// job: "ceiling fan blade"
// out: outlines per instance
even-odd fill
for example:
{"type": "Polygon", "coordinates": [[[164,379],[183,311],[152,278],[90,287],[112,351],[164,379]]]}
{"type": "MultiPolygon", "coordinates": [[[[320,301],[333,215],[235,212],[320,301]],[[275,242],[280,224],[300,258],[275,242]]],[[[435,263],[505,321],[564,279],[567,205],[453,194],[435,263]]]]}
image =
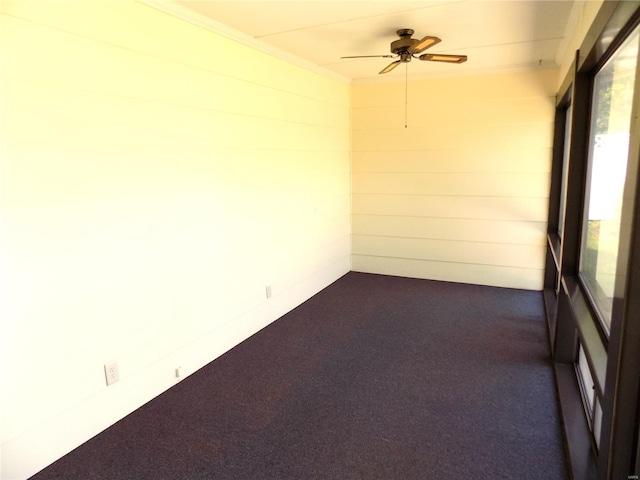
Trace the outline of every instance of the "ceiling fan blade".
{"type": "Polygon", "coordinates": [[[419,57],[420,60],[426,61],[430,61],[450,63],[463,63],[467,61],[467,55],[435,54],[424,54],[419,57]]]}
{"type": "Polygon", "coordinates": [[[408,52],[412,54],[416,54],[420,53],[442,41],[440,38],[432,36],[426,36],[423,38],[414,45],[408,48],[408,52]]]}
{"type": "Polygon", "coordinates": [[[400,60],[396,60],[398,61],[393,62],[378,73],[381,74],[387,73],[392,70],[396,67],[401,63],[404,63],[400,60]]]}
{"type": "Polygon", "coordinates": [[[385,58],[393,58],[396,56],[387,54],[385,55],[372,55],[352,56],[346,56],[340,57],[341,59],[354,58],[380,58],[378,57],[385,58]]]}

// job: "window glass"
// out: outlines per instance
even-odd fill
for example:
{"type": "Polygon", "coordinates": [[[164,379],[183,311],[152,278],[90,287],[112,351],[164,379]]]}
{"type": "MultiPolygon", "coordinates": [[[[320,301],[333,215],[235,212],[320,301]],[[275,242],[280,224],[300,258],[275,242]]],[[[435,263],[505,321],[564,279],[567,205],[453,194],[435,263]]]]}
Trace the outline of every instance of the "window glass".
{"type": "Polygon", "coordinates": [[[638,29],[636,29],[596,75],[594,81],[587,184],[580,264],[580,277],[591,296],[607,331],[610,325],[618,249],[622,200],[628,155],[633,91],[638,49],[638,29]]]}
{"type": "Polygon", "coordinates": [[[597,447],[600,445],[600,440],[602,417],[602,410],[600,405],[600,401],[596,394],[594,380],[588,365],[587,359],[582,345],[580,343],[575,365],[583,403],[587,417],[589,425],[597,447]]]}
{"type": "Polygon", "coordinates": [[[602,421],[602,409],[599,401],[597,401],[594,413],[593,428],[593,433],[597,448],[601,447],[600,446],[600,441],[602,421]]]}
{"type": "Polygon", "coordinates": [[[595,397],[594,381],[588,366],[587,360],[581,344],[580,346],[576,364],[577,366],[577,372],[584,402],[589,417],[591,417],[593,413],[595,397]]]}
{"type": "Polygon", "coordinates": [[[566,202],[566,193],[568,170],[568,158],[570,143],[570,136],[572,112],[571,105],[565,110],[565,122],[564,143],[562,164],[561,187],[559,211],[558,233],[561,238],[564,232],[564,226],[566,202]]]}

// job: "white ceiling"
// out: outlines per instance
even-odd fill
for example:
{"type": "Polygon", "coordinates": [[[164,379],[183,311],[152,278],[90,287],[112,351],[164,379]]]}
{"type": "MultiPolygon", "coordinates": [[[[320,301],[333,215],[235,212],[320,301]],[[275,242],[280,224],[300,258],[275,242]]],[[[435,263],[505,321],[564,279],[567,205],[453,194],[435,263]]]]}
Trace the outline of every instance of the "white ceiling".
{"type": "Polygon", "coordinates": [[[355,82],[404,78],[405,70],[402,66],[383,76],[377,75],[380,70],[395,59],[384,58],[340,59],[341,56],[390,54],[389,43],[397,38],[395,31],[400,28],[415,29],[414,39],[429,35],[440,37],[443,41],[430,49],[429,53],[467,54],[469,58],[465,64],[456,65],[414,60],[408,66],[408,75],[413,77],[467,74],[529,68],[548,68],[558,64],[565,53],[568,37],[583,2],[546,0],[434,0],[428,1],[346,0],[251,0],[218,1],[214,0],[164,0],[164,10],[170,3],[173,10],[203,25],[220,25],[259,46],[276,53],[280,51],[355,82]]]}

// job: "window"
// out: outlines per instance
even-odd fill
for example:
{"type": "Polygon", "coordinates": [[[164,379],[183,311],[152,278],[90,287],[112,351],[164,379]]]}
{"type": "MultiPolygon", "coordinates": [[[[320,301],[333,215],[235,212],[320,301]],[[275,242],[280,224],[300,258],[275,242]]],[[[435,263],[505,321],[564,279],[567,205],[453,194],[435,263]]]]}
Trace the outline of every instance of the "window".
{"type": "Polygon", "coordinates": [[[582,232],[580,262],[580,278],[594,304],[606,332],[610,327],[620,232],[622,201],[629,148],[631,114],[638,49],[638,30],[637,28],[596,74],[594,81],[585,203],[585,215],[582,232]]]}
{"type": "Polygon", "coordinates": [[[638,58],[640,54],[640,2],[604,2],[576,54],[574,63],[561,83],[556,100],[556,104],[548,217],[547,254],[544,282],[544,298],[564,427],[572,478],[636,478],[640,464],[640,391],[637,386],[640,375],[640,321],[640,232],[635,221],[640,213],[640,180],[637,173],[640,169],[640,78],[638,58]],[[561,282],[559,291],[553,292],[559,273],[561,282]]]}

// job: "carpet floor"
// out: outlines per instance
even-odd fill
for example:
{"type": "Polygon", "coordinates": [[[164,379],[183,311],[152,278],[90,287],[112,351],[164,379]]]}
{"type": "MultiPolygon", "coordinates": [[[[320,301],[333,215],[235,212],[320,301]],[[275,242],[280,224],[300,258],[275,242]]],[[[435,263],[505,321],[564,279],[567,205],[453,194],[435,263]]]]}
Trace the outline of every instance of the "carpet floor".
{"type": "Polygon", "coordinates": [[[273,323],[31,478],[35,480],[208,479],[362,479],[411,480],[415,479],[558,480],[568,479],[552,366],[549,353],[541,292],[411,279],[351,272],[273,323]]]}

